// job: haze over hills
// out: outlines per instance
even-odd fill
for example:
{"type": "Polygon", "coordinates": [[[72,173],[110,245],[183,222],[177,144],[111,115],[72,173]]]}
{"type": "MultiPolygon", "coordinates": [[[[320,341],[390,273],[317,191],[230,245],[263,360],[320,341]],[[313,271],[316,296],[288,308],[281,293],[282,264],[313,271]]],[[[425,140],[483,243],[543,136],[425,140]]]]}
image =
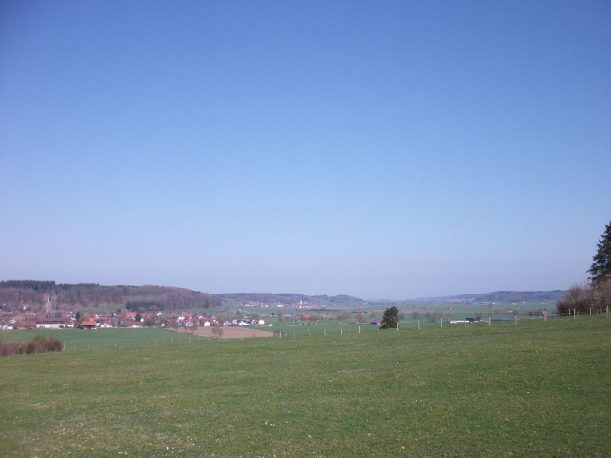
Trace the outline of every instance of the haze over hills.
{"type": "Polygon", "coordinates": [[[290,293],[283,293],[279,294],[271,293],[230,293],[226,294],[215,294],[215,297],[219,298],[223,301],[248,302],[256,302],[270,304],[280,303],[281,304],[293,304],[302,303],[311,305],[330,306],[351,306],[368,304],[366,300],[348,295],[336,295],[332,296],[324,295],[310,295],[290,293]]]}
{"type": "Polygon", "coordinates": [[[465,294],[424,298],[419,298],[413,299],[413,301],[424,302],[447,302],[470,303],[503,303],[507,304],[514,303],[527,302],[531,303],[536,302],[555,302],[564,297],[567,291],[563,290],[553,290],[551,291],[498,291],[487,293],[465,294]]]}
{"type": "Polygon", "coordinates": [[[282,304],[286,305],[305,304],[312,306],[344,308],[364,306],[368,304],[399,304],[423,302],[476,303],[554,303],[565,295],[567,291],[501,291],[479,294],[466,294],[395,301],[391,300],[371,301],[348,295],[311,295],[291,293],[239,293],[211,294],[175,287],[148,285],[141,286],[123,285],[106,286],[92,283],[80,284],[63,284],[52,281],[18,280],[0,281],[0,310],[13,311],[26,306],[33,310],[43,309],[48,297],[55,308],[70,308],[107,306],[151,308],[166,310],[207,308],[224,305],[257,304],[282,304]]]}

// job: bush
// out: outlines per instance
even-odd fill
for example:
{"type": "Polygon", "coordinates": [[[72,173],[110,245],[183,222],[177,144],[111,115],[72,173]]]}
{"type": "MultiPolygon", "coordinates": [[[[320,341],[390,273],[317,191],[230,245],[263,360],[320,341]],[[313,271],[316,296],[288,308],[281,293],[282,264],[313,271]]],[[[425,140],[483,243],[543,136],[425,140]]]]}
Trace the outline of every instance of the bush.
{"type": "Polygon", "coordinates": [[[574,286],[569,289],[567,293],[557,304],[557,310],[560,315],[568,315],[574,310],[580,314],[589,313],[590,309],[593,313],[605,311],[607,305],[611,305],[611,281],[597,283],[584,286],[574,286]]]}
{"type": "Polygon", "coordinates": [[[1,343],[0,346],[0,356],[8,356],[18,354],[20,353],[20,349],[24,346],[22,344],[18,343],[1,343]]]}
{"type": "Polygon", "coordinates": [[[50,338],[38,335],[33,338],[30,342],[12,343],[0,343],[0,356],[7,356],[21,354],[29,354],[51,352],[58,352],[63,350],[63,342],[54,338],[50,338]]]}

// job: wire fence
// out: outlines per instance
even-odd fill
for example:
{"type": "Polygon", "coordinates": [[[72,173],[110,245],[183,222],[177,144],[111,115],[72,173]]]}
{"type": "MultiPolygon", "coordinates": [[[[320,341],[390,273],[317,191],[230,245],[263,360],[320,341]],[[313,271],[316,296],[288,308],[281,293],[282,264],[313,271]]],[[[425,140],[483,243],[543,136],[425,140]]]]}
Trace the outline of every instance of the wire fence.
{"type": "MultiPolygon", "coordinates": [[[[408,320],[400,321],[396,328],[382,330],[378,325],[365,324],[324,322],[304,325],[283,324],[273,327],[274,331],[270,333],[269,338],[277,339],[319,337],[329,336],[334,337],[368,335],[379,333],[391,333],[395,332],[412,334],[420,330],[447,329],[455,329],[459,327],[471,327],[517,326],[522,322],[548,321],[577,319],[584,316],[610,318],[611,314],[608,309],[601,312],[583,313],[573,310],[570,315],[563,316],[557,315],[546,315],[538,317],[500,316],[491,316],[485,317],[478,321],[452,320],[442,317],[437,320],[408,320]]],[[[128,340],[104,340],[87,342],[81,341],[66,341],[64,351],[69,352],[94,350],[99,349],[124,349],[156,346],[200,344],[213,344],[229,341],[251,339],[246,328],[243,337],[234,337],[228,338],[222,335],[211,335],[203,336],[195,334],[169,332],[167,336],[162,336],[152,339],[128,340]]]]}

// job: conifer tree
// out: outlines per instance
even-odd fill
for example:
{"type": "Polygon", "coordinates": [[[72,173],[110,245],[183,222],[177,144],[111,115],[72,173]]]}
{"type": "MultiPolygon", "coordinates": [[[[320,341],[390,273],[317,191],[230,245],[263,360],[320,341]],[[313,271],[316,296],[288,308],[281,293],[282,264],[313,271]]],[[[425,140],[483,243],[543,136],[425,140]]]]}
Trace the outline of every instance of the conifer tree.
{"type": "Polygon", "coordinates": [[[397,307],[393,306],[386,309],[383,315],[382,322],[380,328],[384,329],[391,328],[397,328],[398,318],[398,311],[397,307]]]}
{"type": "Polygon", "coordinates": [[[597,253],[593,258],[593,262],[589,270],[588,270],[590,282],[594,285],[598,285],[603,284],[607,281],[611,280],[611,221],[606,227],[605,231],[602,236],[597,247],[597,253]]]}

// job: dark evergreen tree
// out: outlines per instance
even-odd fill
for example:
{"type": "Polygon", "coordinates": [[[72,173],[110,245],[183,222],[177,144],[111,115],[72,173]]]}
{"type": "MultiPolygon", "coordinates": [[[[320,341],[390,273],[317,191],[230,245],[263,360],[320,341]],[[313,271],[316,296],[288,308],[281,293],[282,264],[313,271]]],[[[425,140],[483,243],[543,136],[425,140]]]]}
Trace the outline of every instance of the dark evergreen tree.
{"type": "Polygon", "coordinates": [[[386,309],[384,312],[380,328],[384,329],[393,328],[397,328],[398,320],[398,315],[399,311],[398,311],[397,307],[393,306],[386,309]]]}
{"type": "Polygon", "coordinates": [[[597,253],[593,258],[593,262],[589,270],[588,270],[590,282],[595,285],[603,284],[610,280],[611,280],[611,221],[606,227],[605,231],[602,236],[597,247],[597,253]]]}

